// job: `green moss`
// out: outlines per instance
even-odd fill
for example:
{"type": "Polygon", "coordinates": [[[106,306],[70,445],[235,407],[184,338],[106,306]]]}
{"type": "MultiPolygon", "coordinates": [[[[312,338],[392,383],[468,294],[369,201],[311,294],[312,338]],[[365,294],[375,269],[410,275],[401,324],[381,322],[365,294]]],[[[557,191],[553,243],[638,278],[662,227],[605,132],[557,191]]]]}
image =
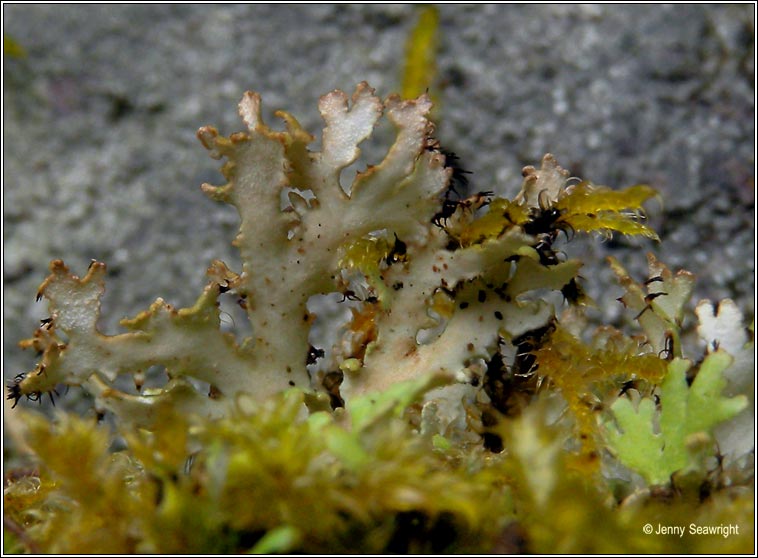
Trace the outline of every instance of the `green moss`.
{"type": "Polygon", "coordinates": [[[403,98],[414,98],[422,94],[430,88],[434,87],[437,69],[436,60],[438,41],[439,14],[437,8],[431,6],[421,6],[418,10],[418,20],[409,36],[405,47],[406,51],[401,90],[403,98]]]}
{"type": "Polygon", "coordinates": [[[6,508],[45,551],[60,553],[81,552],[216,553],[253,551],[353,552],[412,551],[481,551],[509,518],[508,488],[502,480],[501,459],[470,455],[463,464],[412,430],[401,414],[407,403],[433,384],[398,386],[394,394],[356,404],[366,409],[353,415],[317,413],[307,418],[302,414],[303,393],[294,389],[261,405],[245,402],[228,418],[210,422],[188,422],[181,416],[165,416],[160,435],[145,433],[129,436],[130,450],[109,453],[106,432],[91,422],[63,414],[52,425],[39,415],[27,414],[30,446],[43,460],[35,483],[50,482],[52,489],[24,499],[29,478],[12,483],[6,493],[6,508]],[[193,450],[185,433],[189,430],[202,449],[193,450]],[[33,515],[35,522],[22,521],[17,514],[33,515]]]}

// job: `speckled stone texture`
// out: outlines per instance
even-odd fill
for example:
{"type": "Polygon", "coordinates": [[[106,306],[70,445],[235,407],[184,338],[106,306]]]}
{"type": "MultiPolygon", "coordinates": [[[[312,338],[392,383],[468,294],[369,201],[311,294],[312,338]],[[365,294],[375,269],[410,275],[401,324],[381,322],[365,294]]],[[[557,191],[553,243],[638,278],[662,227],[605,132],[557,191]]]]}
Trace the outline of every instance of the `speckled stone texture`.
{"type": "MultiPolygon", "coordinates": [[[[75,272],[83,274],[92,258],[107,262],[109,273],[101,326],[107,333],[116,331],[118,320],[146,308],[159,295],[174,305],[189,305],[201,291],[208,262],[219,257],[238,269],[238,257],[230,246],[238,221],[233,207],[212,203],[199,190],[202,182],[221,183],[217,162],[209,158],[194,136],[200,125],[213,124],[226,134],[243,128],[234,108],[245,89],[260,91],[269,123],[275,109],[287,109],[314,133],[322,128],[315,100],[335,87],[350,91],[365,79],[383,96],[399,89],[405,41],[415,21],[415,6],[405,5],[108,5],[4,5],[4,30],[28,51],[25,59],[5,58],[3,183],[4,219],[4,376],[32,369],[35,357],[15,347],[46,315],[46,305],[33,300],[51,259],[62,258],[75,272]]],[[[754,5],[442,5],[441,16],[439,138],[472,172],[472,188],[512,195],[519,189],[521,166],[538,163],[544,152],[552,152],[574,174],[612,187],[647,182],[661,191],[663,206],[652,204],[649,217],[663,239],[662,245],[634,240],[571,243],[567,254],[598,262],[611,253],[644,278],[646,251],[653,251],[673,268],[685,267],[699,275],[696,299],[733,297],[750,318],[754,308],[754,5]]],[[[615,298],[621,294],[608,271],[590,265],[581,273],[605,320],[618,321],[621,309],[615,298]]]]}

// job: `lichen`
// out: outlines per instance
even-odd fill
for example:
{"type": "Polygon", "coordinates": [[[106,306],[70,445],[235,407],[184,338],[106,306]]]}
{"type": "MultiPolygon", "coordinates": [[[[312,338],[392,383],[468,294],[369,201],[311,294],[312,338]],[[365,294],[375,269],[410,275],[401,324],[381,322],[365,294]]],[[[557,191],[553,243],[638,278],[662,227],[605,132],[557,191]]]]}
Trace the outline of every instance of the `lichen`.
{"type": "Polygon", "coordinates": [[[659,427],[660,433],[655,432],[656,403],[650,398],[640,400],[636,411],[628,399],[620,398],[610,407],[618,426],[608,425],[608,439],[610,448],[617,453],[622,463],[638,471],[650,485],[660,485],[669,482],[672,474],[701,466],[699,452],[710,443],[710,433],[715,425],[731,419],[747,406],[746,397],[724,398],[721,393],[726,383],[721,374],[731,363],[732,358],[721,350],[708,355],[698,368],[691,386],[687,386],[686,374],[693,364],[686,360],[678,358],[669,364],[666,376],[661,384],[659,427]]]}
{"type": "Polygon", "coordinates": [[[429,97],[380,99],[362,82],[351,97],[338,90],[321,97],[318,106],[325,122],[318,151],[310,149],[315,138],[283,111],[284,132],[263,123],[260,96],[247,92],[239,105],[247,130],[223,138],[213,127],[202,127],[197,136],[213,158],[222,159],[226,185],[201,187],[213,199],[233,205],[241,218],[235,244],[243,264],[237,272],[218,260],[209,264],[208,283],[192,307],[176,309],[159,299],[148,309],[120,323],[128,331],[109,336],[97,329],[107,268],[95,261],[80,279],[56,259],[37,296],[47,299],[51,315],[23,345],[41,354],[37,367],[11,382],[8,396],[14,402],[59,394],[61,386],[80,386],[94,395],[98,414],[112,413],[114,430],[65,412],[51,420],[20,408],[14,436],[29,449],[31,462],[5,483],[6,527],[16,549],[61,553],[390,552],[634,552],[714,551],[713,539],[690,537],[681,542],[646,536],[641,526],[669,513],[683,522],[732,522],[744,530],[724,548],[741,552],[749,547],[752,477],[746,473],[752,448],[753,404],[742,395],[752,390],[752,336],[732,302],[702,303],[695,309],[705,350],[686,361],[683,338],[694,275],[670,270],[651,253],[648,278],[639,284],[614,258],[608,263],[625,293],[620,299],[633,323],[589,331],[580,260],[566,255],[576,234],[631,235],[651,242],[659,239],[645,219],[645,204],[657,194],[643,184],[617,190],[574,179],[548,154],[538,168],[527,166],[519,193],[511,200],[486,191],[468,192],[467,172],[434,136],[429,97]],[[347,181],[344,177],[382,117],[395,127],[394,142],[381,160],[347,181]],[[221,300],[239,305],[248,321],[233,334],[221,329],[221,300]],[[162,387],[142,387],[146,370],[162,366],[167,378],[162,387]],[[345,310],[343,323],[328,321],[327,303],[345,310]],[[118,376],[132,376],[136,390],[130,392],[118,376]]]}

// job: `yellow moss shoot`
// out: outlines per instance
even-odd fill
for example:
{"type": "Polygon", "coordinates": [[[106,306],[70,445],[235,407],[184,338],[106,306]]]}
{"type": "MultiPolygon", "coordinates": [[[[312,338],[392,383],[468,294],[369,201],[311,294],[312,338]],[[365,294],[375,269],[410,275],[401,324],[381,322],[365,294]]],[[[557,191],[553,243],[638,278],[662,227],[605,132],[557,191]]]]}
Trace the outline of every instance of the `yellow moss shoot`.
{"type": "Polygon", "coordinates": [[[4,55],[15,58],[26,58],[27,54],[26,50],[18,41],[8,34],[3,34],[3,51],[4,55]]]}
{"type": "MultiPolygon", "coordinates": [[[[407,41],[406,46],[405,66],[403,71],[402,88],[402,97],[407,99],[414,98],[432,89],[436,74],[436,54],[438,43],[437,31],[439,24],[439,15],[437,9],[433,6],[424,6],[419,9],[418,20],[407,41]]],[[[436,96],[432,90],[431,97],[436,106],[436,96]]]]}
{"type": "Polygon", "coordinates": [[[658,235],[649,227],[639,222],[628,216],[618,213],[608,212],[604,212],[596,215],[572,215],[564,220],[577,232],[590,232],[599,231],[607,233],[614,231],[629,235],[638,235],[655,240],[659,240],[658,235]]]}
{"type": "Polygon", "coordinates": [[[55,423],[36,413],[27,413],[24,418],[28,429],[27,441],[38,459],[39,471],[7,487],[4,500],[6,513],[15,520],[21,517],[26,533],[43,552],[56,554],[121,553],[139,553],[134,533],[139,533],[144,525],[146,511],[155,499],[155,490],[137,463],[125,454],[109,452],[110,433],[90,420],[82,419],[70,414],[57,414],[55,423]],[[24,495],[24,486],[36,481],[36,493],[25,510],[13,509],[19,502],[8,498],[8,494],[24,495]]]}
{"type": "Polygon", "coordinates": [[[445,319],[449,319],[453,315],[455,308],[455,300],[443,291],[441,290],[434,293],[431,300],[430,309],[439,316],[445,319]]]}
{"type": "Polygon", "coordinates": [[[620,386],[634,374],[635,378],[645,380],[653,384],[660,383],[666,372],[667,362],[653,354],[635,354],[632,340],[615,331],[606,336],[596,335],[592,347],[586,344],[559,326],[552,334],[549,342],[544,344],[536,353],[539,373],[549,378],[560,389],[571,413],[575,417],[578,437],[582,442],[582,453],[587,455],[594,451],[596,444],[596,413],[608,397],[618,395],[620,386]]]}
{"type": "Polygon", "coordinates": [[[369,236],[354,241],[342,247],[341,256],[338,264],[342,269],[358,271],[365,276],[369,284],[376,292],[377,297],[386,304],[389,292],[380,275],[380,266],[392,252],[394,244],[382,236],[369,236]]]}
{"type": "Polygon", "coordinates": [[[572,188],[568,194],[556,202],[555,207],[565,213],[563,220],[577,232],[614,231],[629,235],[641,235],[658,241],[658,235],[649,227],[640,222],[644,215],[642,205],[647,200],[658,195],[654,189],[646,185],[635,185],[620,191],[616,191],[606,187],[594,187],[586,182],[581,182],[572,188]]]}
{"type": "Polygon", "coordinates": [[[575,213],[583,213],[588,214],[603,211],[617,211],[640,208],[645,201],[658,195],[654,189],[646,185],[635,185],[620,191],[601,186],[591,186],[588,182],[583,181],[573,187],[568,195],[564,197],[555,204],[558,209],[565,209],[575,213]]]}
{"type": "Polygon", "coordinates": [[[389,243],[385,238],[377,236],[378,237],[364,237],[350,243],[343,248],[339,262],[339,268],[356,270],[368,276],[374,274],[378,271],[380,263],[388,256],[392,248],[389,243]]]}
{"type": "Polygon", "coordinates": [[[522,206],[503,198],[497,198],[492,200],[486,213],[472,222],[464,226],[457,237],[462,246],[468,246],[499,237],[506,229],[513,225],[522,225],[527,222],[529,217],[527,212],[522,206]]]}

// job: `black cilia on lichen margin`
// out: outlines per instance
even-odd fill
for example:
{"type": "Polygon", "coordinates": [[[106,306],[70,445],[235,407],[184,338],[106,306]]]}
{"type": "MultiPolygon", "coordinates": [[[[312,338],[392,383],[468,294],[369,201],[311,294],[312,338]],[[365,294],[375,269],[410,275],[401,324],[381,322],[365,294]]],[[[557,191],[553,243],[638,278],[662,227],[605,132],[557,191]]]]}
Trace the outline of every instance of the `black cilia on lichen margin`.
{"type": "Polygon", "coordinates": [[[160,298],[147,310],[121,323],[127,332],[108,336],[96,329],[107,268],[95,261],[80,279],[57,259],[37,295],[48,300],[51,315],[23,345],[42,355],[36,368],[13,379],[7,395],[13,403],[55,394],[60,385],[81,386],[95,396],[97,409],[111,412],[128,449],[109,452],[109,433],[87,421],[63,413],[53,422],[18,408],[14,439],[37,456],[38,469],[17,473],[6,490],[7,530],[21,549],[54,552],[314,552],[571,551],[662,551],[659,542],[641,538],[630,517],[641,517],[638,502],[671,493],[666,513],[709,518],[705,502],[693,512],[687,495],[696,493],[723,504],[719,517],[744,517],[746,499],[727,490],[751,485],[740,469],[753,408],[743,395],[753,340],[733,302],[701,303],[697,311],[706,354],[694,364],[682,356],[681,326],[694,279],[687,271],[673,274],[651,254],[649,278],[638,284],[614,259],[609,262],[625,293],[620,299],[639,328],[633,335],[608,326],[587,334],[580,262],[557,245],[583,233],[635,235],[658,240],[644,218],[643,204],[656,193],[644,184],[617,190],[572,178],[547,154],[538,168],[526,167],[520,192],[513,200],[494,195],[495,187],[472,195],[460,191],[467,174],[434,137],[429,98],[380,100],[365,82],[350,97],[338,90],[321,97],[318,107],[324,120],[320,152],[308,149],[314,139],[290,114],[278,111],[286,130],[274,131],[262,121],[260,96],[247,92],[239,105],[247,130],[224,138],[211,126],[197,133],[212,157],[223,160],[224,186],[202,185],[207,196],[234,205],[241,216],[235,244],[244,263],[236,272],[219,260],[209,264],[207,285],[193,306],[177,310],[160,298]],[[359,158],[361,145],[383,117],[395,127],[395,140],[382,160],[341,184],[341,172],[359,158]],[[251,327],[242,341],[220,329],[220,297],[239,302],[251,327]],[[163,387],[128,392],[116,387],[117,376],[131,373],[139,386],[145,369],[163,366],[168,379],[163,387]],[[566,540],[561,522],[546,527],[539,518],[580,511],[596,544],[577,534],[566,540]],[[325,323],[312,298],[333,293],[349,316],[345,323],[325,323]],[[328,348],[312,337],[314,323],[333,328],[328,348]],[[609,501],[624,509],[607,519],[609,501]],[[720,455],[717,474],[710,461],[720,455]]]}

